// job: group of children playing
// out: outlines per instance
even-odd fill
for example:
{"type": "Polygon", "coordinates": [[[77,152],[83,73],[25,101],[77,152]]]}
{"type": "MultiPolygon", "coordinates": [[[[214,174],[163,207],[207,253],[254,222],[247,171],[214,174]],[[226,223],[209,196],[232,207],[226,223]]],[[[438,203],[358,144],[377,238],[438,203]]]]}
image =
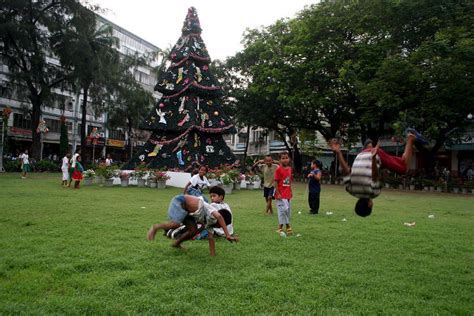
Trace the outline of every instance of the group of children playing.
{"type": "MultiPolygon", "coordinates": [[[[197,224],[203,224],[208,230],[211,256],[215,256],[214,230],[218,227],[229,242],[237,242],[238,238],[233,236],[228,227],[232,219],[232,214],[228,205],[224,203],[225,191],[219,187],[211,187],[209,191],[211,198],[211,204],[208,204],[202,194],[203,187],[209,186],[209,182],[205,176],[208,168],[201,166],[198,174],[194,175],[184,189],[184,194],[174,197],[170,204],[168,211],[170,221],[165,223],[153,225],[148,232],[147,240],[153,240],[158,229],[175,229],[185,224],[188,232],[184,234],[173,243],[173,247],[181,247],[182,242],[190,239],[197,234],[197,224]]],[[[380,141],[374,148],[372,140],[366,141],[365,147],[356,157],[351,169],[342,155],[339,142],[333,139],[327,144],[339,159],[346,191],[358,199],[355,206],[355,213],[360,216],[365,217],[370,215],[372,211],[373,201],[381,192],[380,169],[385,168],[398,174],[403,174],[407,172],[413,152],[413,147],[416,142],[423,145],[429,142],[419,133],[413,129],[407,129],[405,149],[402,157],[392,156],[380,149],[380,141]]],[[[264,178],[263,183],[266,205],[265,214],[273,214],[272,200],[276,198],[276,203],[278,215],[278,227],[277,232],[281,234],[286,230],[286,235],[291,235],[293,231],[290,223],[291,217],[291,209],[293,174],[288,153],[281,153],[278,161],[274,161],[269,155],[254,164],[254,168],[258,167],[263,172],[264,178]]],[[[321,161],[315,160],[311,162],[311,170],[308,174],[308,202],[311,214],[318,214],[320,202],[321,161]]]]}

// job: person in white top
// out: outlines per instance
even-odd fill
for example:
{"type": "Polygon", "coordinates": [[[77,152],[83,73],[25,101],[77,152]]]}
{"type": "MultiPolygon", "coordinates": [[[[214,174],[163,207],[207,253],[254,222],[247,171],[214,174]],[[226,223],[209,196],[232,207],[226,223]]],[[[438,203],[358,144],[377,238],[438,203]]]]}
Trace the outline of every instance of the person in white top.
{"type": "Polygon", "coordinates": [[[80,150],[77,150],[75,154],[74,154],[70,160],[69,175],[69,182],[67,186],[69,187],[71,186],[72,178],[72,174],[74,171],[74,166],[76,165],[77,157],[80,156],[81,152],[80,150]]]}
{"type": "MultiPolygon", "coordinates": [[[[229,234],[233,235],[234,232],[233,227],[233,215],[230,206],[226,203],[224,202],[225,194],[225,190],[222,188],[218,186],[214,186],[209,189],[210,196],[211,200],[211,204],[210,205],[219,210],[223,210],[223,209],[227,210],[230,214],[231,215],[230,222],[227,226],[227,231],[228,229],[229,234]]],[[[214,228],[213,229],[215,234],[219,236],[225,236],[224,230],[220,227],[216,227],[214,228]]]]}
{"type": "Polygon", "coordinates": [[[105,164],[106,166],[110,166],[113,162],[112,158],[111,158],[110,154],[108,154],[106,160],[105,159],[105,164]]]}
{"type": "Polygon", "coordinates": [[[25,150],[19,157],[21,160],[22,178],[23,179],[25,179],[27,175],[27,173],[31,171],[31,168],[29,163],[29,159],[28,150],[25,150]]]}
{"type": "Polygon", "coordinates": [[[200,166],[198,174],[194,175],[186,185],[184,189],[183,193],[195,196],[202,196],[202,192],[205,187],[210,187],[210,184],[208,180],[205,175],[207,174],[208,168],[205,166],[200,166]]]}
{"type": "Polygon", "coordinates": [[[67,187],[69,178],[69,162],[72,154],[68,153],[62,158],[62,164],[61,168],[62,174],[62,185],[65,187],[67,187]]]}

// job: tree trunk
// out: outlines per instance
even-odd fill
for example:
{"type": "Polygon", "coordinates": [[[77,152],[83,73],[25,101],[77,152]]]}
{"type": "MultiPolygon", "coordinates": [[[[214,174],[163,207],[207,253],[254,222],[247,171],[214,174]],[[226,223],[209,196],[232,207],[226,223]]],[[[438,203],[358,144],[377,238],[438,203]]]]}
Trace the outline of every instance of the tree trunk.
{"type": "Polygon", "coordinates": [[[36,161],[40,161],[41,149],[41,137],[40,133],[37,133],[36,130],[38,126],[42,112],[41,105],[42,107],[42,102],[40,98],[37,94],[33,94],[30,98],[32,105],[31,123],[32,139],[31,155],[36,161]]]}
{"type": "Polygon", "coordinates": [[[86,141],[87,137],[86,132],[86,128],[87,104],[88,94],[89,84],[85,84],[83,88],[83,95],[82,110],[81,125],[81,129],[80,133],[81,137],[81,150],[83,162],[87,162],[86,151],[86,141]]]}
{"type": "Polygon", "coordinates": [[[246,137],[246,141],[245,145],[243,161],[242,168],[245,169],[246,169],[246,161],[248,149],[249,143],[249,139],[251,126],[249,125],[247,126],[246,137]]]}

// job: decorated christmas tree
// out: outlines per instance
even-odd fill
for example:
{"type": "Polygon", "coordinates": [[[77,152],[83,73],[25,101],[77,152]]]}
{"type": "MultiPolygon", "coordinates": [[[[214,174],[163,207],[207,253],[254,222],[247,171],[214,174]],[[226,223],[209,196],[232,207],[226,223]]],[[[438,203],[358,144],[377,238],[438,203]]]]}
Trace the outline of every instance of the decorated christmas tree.
{"type": "Polygon", "coordinates": [[[199,21],[195,8],[190,7],[182,29],[182,35],[172,49],[168,58],[170,64],[167,69],[158,75],[158,83],[154,89],[164,94],[142,124],[141,129],[154,131],[142,151],[132,158],[127,167],[132,168],[144,161],[150,168],[159,168],[163,167],[184,169],[195,163],[212,167],[235,163],[235,157],[223,138],[223,134],[236,132],[234,126],[229,118],[224,112],[220,102],[222,91],[212,73],[209,66],[211,60],[205,45],[201,37],[201,30],[199,21]]]}

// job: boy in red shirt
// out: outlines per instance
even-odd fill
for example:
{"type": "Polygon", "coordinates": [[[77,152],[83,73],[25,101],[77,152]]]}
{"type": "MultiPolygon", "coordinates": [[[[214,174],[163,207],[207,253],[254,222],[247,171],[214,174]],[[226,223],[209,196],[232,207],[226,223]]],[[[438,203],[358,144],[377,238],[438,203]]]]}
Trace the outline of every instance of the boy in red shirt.
{"type": "Polygon", "coordinates": [[[291,211],[291,204],[292,192],[291,185],[293,181],[292,169],[289,165],[290,159],[288,153],[284,152],[285,153],[280,153],[279,159],[280,165],[275,171],[274,180],[275,194],[276,204],[278,212],[278,218],[279,224],[277,232],[282,233],[283,229],[283,225],[286,225],[286,235],[292,235],[292,229],[290,225],[291,211]]]}

